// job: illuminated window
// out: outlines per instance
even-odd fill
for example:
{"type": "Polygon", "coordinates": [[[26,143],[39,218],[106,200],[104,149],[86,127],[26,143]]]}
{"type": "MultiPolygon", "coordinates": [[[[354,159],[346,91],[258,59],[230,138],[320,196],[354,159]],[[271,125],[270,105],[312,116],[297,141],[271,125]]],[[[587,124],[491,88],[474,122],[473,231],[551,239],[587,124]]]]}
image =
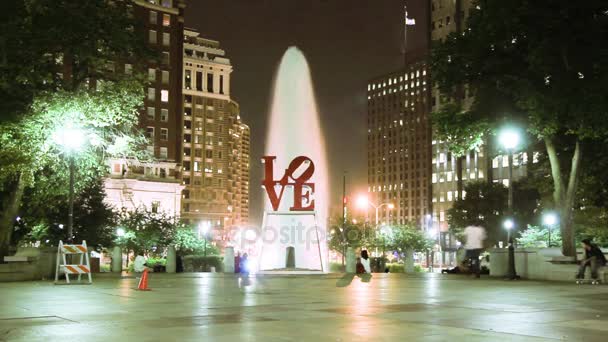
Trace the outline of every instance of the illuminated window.
{"type": "Polygon", "coordinates": [[[508,187],[509,185],[509,180],[507,179],[503,179],[502,181],[504,186],[508,187]]]}
{"type": "Polygon", "coordinates": [[[152,68],[149,68],[148,71],[148,77],[149,81],[155,81],[156,79],[156,70],[152,68]]]}
{"type": "Polygon", "coordinates": [[[161,101],[164,102],[168,102],[169,93],[168,90],[161,90],[161,101]]]}
{"type": "Polygon", "coordinates": [[[448,201],[452,201],[453,200],[452,191],[448,191],[447,194],[447,199],[448,201]]]}
{"type": "Polygon", "coordinates": [[[452,177],[453,173],[454,172],[450,171],[446,173],[447,177],[447,181],[450,182],[448,181],[452,181],[452,177]]]}
{"type": "Polygon", "coordinates": [[[539,154],[540,156],[539,152],[533,152],[533,163],[538,163],[539,159],[539,154]]]}
{"type": "Polygon", "coordinates": [[[493,157],[492,164],[493,168],[498,168],[499,166],[499,157],[495,157],[494,159],[493,157]]]}
{"type": "Polygon", "coordinates": [[[163,45],[165,46],[169,46],[170,44],[170,34],[168,33],[163,33],[163,45]]]}
{"type": "Polygon", "coordinates": [[[169,84],[169,71],[167,71],[163,70],[162,73],[162,83],[165,84],[169,84]]]}
{"type": "Polygon", "coordinates": [[[439,220],[441,222],[445,221],[445,213],[444,211],[440,211],[439,220]]]}
{"type": "Polygon", "coordinates": [[[164,128],[161,128],[160,139],[164,141],[167,141],[168,139],[168,129],[164,128]]]}
{"type": "Polygon", "coordinates": [[[163,14],[163,26],[167,26],[166,27],[170,26],[170,15],[168,14],[163,14]]]}
{"type": "Polygon", "coordinates": [[[504,167],[508,167],[509,165],[509,163],[508,156],[503,156],[502,159],[502,166],[504,167]]]}

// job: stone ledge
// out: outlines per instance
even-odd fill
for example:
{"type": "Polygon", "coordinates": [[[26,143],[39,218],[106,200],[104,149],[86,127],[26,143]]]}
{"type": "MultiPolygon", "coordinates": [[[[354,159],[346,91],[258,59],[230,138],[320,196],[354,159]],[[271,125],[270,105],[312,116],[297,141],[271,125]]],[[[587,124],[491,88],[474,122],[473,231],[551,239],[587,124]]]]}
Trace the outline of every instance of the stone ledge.
{"type": "Polygon", "coordinates": [[[19,256],[15,255],[17,256],[6,256],[4,257],[4,261],[9,263],[12,262],[30,262],[35,261],[39,258],[38,257],[30,256],[19,256]]]}

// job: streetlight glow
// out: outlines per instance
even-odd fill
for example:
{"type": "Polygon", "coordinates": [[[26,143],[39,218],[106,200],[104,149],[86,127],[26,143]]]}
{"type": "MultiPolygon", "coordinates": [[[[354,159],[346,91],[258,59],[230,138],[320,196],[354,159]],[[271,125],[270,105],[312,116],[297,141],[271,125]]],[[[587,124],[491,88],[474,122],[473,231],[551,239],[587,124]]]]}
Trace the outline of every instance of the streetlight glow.
{"type": "Polygon", "coordinates": [[[361,208],[359,209],[364,209],[368,207],[369,201],[367,197],[368,196],[360,195],[357,199],[357,207],[361,208]]]}
{"type": "Polygon", "coordinates": [[[543,215],[543,223],[548,226],[552,226],[556,224],[557,222],[557,215],[554,213],[547,213],[543,215]]]}
{"type": "Polygon", "coordinates": [[[512,219],[506,219],[503,224],[504,228],[508,229],[506,230],[510,230],[514,227],[514,223],[512,219]]]}
{"type": "Polygon", "coordinates": [[[389,203],[388,205],[388,209],[392,210],[393,208],[394,210],[394,206],[395,207],[393,203],[389,203]]]}
{"type": "Polygon", "coordinates": [[[117,228],[116,233],[117,236],[119,237],[123,237],[125,234],[125,230],[122,228],[117,228]]]}
{"type": "Polygon", "coordinates": [[[516,148],[519,144],[520,140],[520,134],[514,129],[510,128],[506,128],[501,131],[499,135],[499,141],[502,146],[508,150],[512,150],[516,148]]]}
{"type": "Polygon", "coordinates": [[[85,132],[81,129],[73,127],[62,127],[55,131],[53,135],[53,141],[64,148],[68,152],[72,152],[79,151],[85,143],[86,135],[85,137],[85,132]]]}

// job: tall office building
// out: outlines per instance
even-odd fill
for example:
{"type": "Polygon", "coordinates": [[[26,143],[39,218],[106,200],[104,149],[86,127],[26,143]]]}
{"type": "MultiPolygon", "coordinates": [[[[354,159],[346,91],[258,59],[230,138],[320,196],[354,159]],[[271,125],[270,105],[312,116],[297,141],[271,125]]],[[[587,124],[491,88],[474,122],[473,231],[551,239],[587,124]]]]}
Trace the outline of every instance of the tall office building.
{"type": "Polygon", "coordinates": [[[429,122],[430,104],[430,90],[428,69],[425,60],[409,63],[406,68],[371,80],[368,84],[367,94],[368,104],[367,112],[368,140],[367,144],[368,156],[368,191],[373,202],[378,206],[388,202],[395,206],[391,210],[388,205],[382,206],[379,221],[396,224],[412,223],[421,228],[427,224],[426,216],[430,213],[431,195],[430,181],[431,127],[429,122]]]}
{"type": "Polygon", "coordinates": [[[250,136],[249,127],[241,121],[239,105],[230,96],[230,77],[233,69],[229,59],[225,57],[225,51],[220,48],[219,42],[203,38],[195,30],[186,30],[183,38],[183,98],[184,114],[181,122],[183,130],[182,138],[183,146],[182,180],[185,187],[182,199],[182,218],[212,228],[224,227],[248,223],[249,197],[249,150],[250,136]]]}
{"type": "Polygon", "coordinates": [[[123,65],[125,73],[130,73],[133,69],[144,71],[148,77],[148,83],[145,90],[144,109],[140,112],[139,125],[144,131],[149,140],[149,144],[146,148],[154,156],[155,162],[142,162],[132,159],[120,159],[110,160],[110,176],[105,180],[106,201],[115,207],[125,210],[132,210],[138,207],[144,207],[153,211],[162,211],[179,217],[182,187],[180,180],[181,146],[182,127],[181,123],[182,109],[182,69],[184,18],[184,0],[133,0],[133,13],[143,26],[146,41],[149,47],[159,52],[160,61],[131,61],[123,65]]]}

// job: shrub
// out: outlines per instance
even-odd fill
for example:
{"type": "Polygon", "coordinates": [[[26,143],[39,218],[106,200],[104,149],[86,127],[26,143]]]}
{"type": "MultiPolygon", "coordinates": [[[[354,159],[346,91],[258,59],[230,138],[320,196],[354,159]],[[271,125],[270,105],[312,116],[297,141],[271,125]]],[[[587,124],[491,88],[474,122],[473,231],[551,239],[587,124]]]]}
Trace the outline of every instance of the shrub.
{"type": "Polygon", "coordinates": [[[332,273],[344,273],[345,271],[345,265],[343,265],[340,263],[330,263],[329,267],[329,271],[332,273]]]}
{"type": "Polygon", "coordinates": [[[215,267],[216,272],[223,272],[223,257],[219,256],[207,256],[191,255],[187,255],[182,258],[183,267],[185,272],[208,272],[210,267],[215,267]]]}
{"type": "Polygon", "coordinates": [[[405,265],[400,263],[389,263],[385,265],[389,268],[389,272],[392,273],[404,273],[405,271],[405,265]]]}

